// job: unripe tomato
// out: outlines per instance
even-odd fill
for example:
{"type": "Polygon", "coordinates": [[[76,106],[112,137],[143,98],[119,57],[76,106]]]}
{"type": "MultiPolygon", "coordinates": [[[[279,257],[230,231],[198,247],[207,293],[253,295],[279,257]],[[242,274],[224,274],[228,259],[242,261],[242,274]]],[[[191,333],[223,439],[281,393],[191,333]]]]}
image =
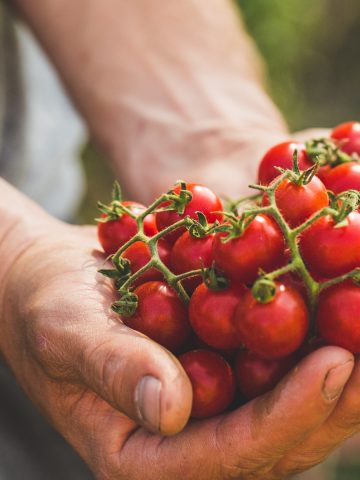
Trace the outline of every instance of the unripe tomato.
{"type": "MultiPolygon", "coordinates": [[[[158,212],[156,215],[156,224],[159,231],[166,228],[187,216],[189,216],[194,219],[198,218],[196,212],[201,211],[205,216],[209,223],[213,223],[217,220],[222,221],[223,217],[222,213],[215,213],[223,210],[222,203],[212,190],[204,186],[193,183],[186,184],[186,189],[192,193],[192,200],[187,204],[183,215],[179,215],[176,211],[168,211],[158,212]]],[[[185,230],[185,228],[180,228],[166,235],[166,240],[172,244],[176,241],[185,230]]],[[[178,185],[173,188],[174,193],[179,193],[181,189],[180,185],[178,185]]],[[[161,207],[166,207],[169,203],[165,202],[161,207]]]]}
{"type": "Polygon", "coordinates": [[[360,266],[360,214],[357,212],[352,212],[347,218],[346,225],[338,227],[331,216],[326,216],[319,219],[303,232],[300,239],[300,248],[303,259],[311,272],[320,277],[330,278],[344,274],[360,266]]]}
{"type": "Polygon", "coordinates": [[[295,355],[279,359],[265,359],[252,352],[244,350],[239,352],[236,358],[235,367],[235,375],[238,387],[243,396],[248,400],[264,394],[273,389],[277,384],[296,364],[296,359],[295,355]]]}
{"type": "MultiPolygon", "coordinates": [[[[123,252],[122,257],[130,261],[131,267],[131,273],[134,274],[148,263],[151,259],[150,249],[146,244],[138,240],[131,245],[123,252]]],[[[134,285],[136,285],[153,280],[162,280],[163,276],[161,272],[155,268],[151,268],[143,273],[139,278],[135,280],[134,285]]],[[[167,267],[170,263],[170,247],[163,239],[159,239],[157,245],[160,258],[167,267]]]]}
{"type": "MultiPolygon", "coordinates": [[[[210,235],[203,238],[194,238],[187,230],[176,241],[171,251],[170,263],[172,271],[176,274],[180,274],[199,269],[203,267],[207,268],[210,267],[213,261],[212,247],[214,235],[210,235]]],[[[196,277],[191,277],[182,282],[187,292],[191,294],[202,281],[201,275],[196,277]]]]}
{"type": "Polygon", "coordinates": [[[347,122],[339,125],[332,130],[331,134],[331,138],[338,141],[341,147],[341,150],[350,155],[353,153],[360,155],[360,122],[347,122]]]}
{"type": "Polygon", "coordinates": [[[298,156],[298,163],[300,170],[305,170],[311,167],[314,164],[308,156],[304,145],[291,141],[287,141],[278,144],[269,149],[265,154],[260,163],[258,173],[258,182],[263,185],[267,185],[281,173],[274,167],[280,167],[284,169],[291,169],[293,165],[293,157],[295,150],[297,150],[298,156]]]}
{"type": "Polygon", "coordinates": [[[360,287],[350,281],[335,285],[325,290],[320,294],[317,313],[317,322],[319,333],[329,344],[342,347],[354,353],[360,353],[360,287]]]}
{"type": "Polygon", "coordinates": [[[193,388],[193,402],[191,416],[198,419],[211,417],[219,414],[225,411],[229,406],[233,400],[235,391],[235,382],[233,372],[229,364],[218,354],[214,352],[206,350],[194,350],[181,355],[179,360],[190,380],[193,388]]]}
{"type": "Polygon", "coordinates": [[[233,322],[233,318],[234,312],[239,302],[247,289],[242,285],[231,286],[223,290],[215,291],[209,289],[203,282],[195,291],[191,298],[189,306],[189,315],[191,326],[199,338],[207,344],[218,349],[233,349],[241,346],[241,341],[239,341],[233,322]]]}
{"type": "Polygon", "coordinates": [[[300,293],[291,286],[277,283],[275,296],[269,303],[261,303],[256,300],[250,290],[245,294],[235,310],[234,319],[234,324],[239,336],[245,347],[260,356],[269,359],[285,357],[296,351],[302,344],[306,336],[309,325],[309,318],[307,308],[303,298],[300,293]]]}
{"type": "Polygon", "coordinates": [[[190,325],[188,321],[188,315],[186,306],[179,298],[174,290],[164,282],[152,281],[143,284],[136,288],[134,292],[138,297],[138,308],[133,316],[123,318],[124,323],[130,327],[146,335],[153,340],[171,350],[175,350],[181,347],[188,337],[190,333],[190,325]]]}
{"type": "Polygon", "coordinates": [[[348,190],[360,190],[360,164],[357,162],[347,162],[349,163],[344,163],[337,166],[332,169],[329,169],[323,177],[323,181],[327,189],[332,191],[336,194],[339,194],[348,190]]]}
{"type": "MultiPolygon", "coordinates": [[[[297,227],[319,210],[329,205],[329,200],[326,188],[319,178],[314,176],[309,183],[302,185],[298,185],[292,182],[288,179],[284,179],[276,189],[275,194],[276,203],[285,220],[291,228],[297,227]]],[[[268,205],[270,202],[266,193],[263,198],[263,205],[268,205]]]]}
{"type": "Polygon", "coordinates": [[[248,284],[253,282],[257,277],[260,269],[269,272],[280,266],[284,261],[284,255],[285,245],[283,236],[281,230],[273,219],[268,216],[262,215],[257,215],[247,227],[241,236],[232,239],[224,243],[222,238],[226,237],[226,233],[219,233],[215,235],[213,246],[213,252],[216,266],[226,274],[232,281],[248,284]]]}
{"type": "MultiPolygon", "coordinates": [[[[122,214],[115,220],[111,220],[103,223],[101,222],[98,223],[98,239],[107,256],[116,253],[118,249],[133,237],[137,232],[137,227],[136,220],[126,214],[122,214]]],[[[154,214],[149,214],[144,220],[144,231],[146,235],[151,236],[155,235],[157,231],[156,223],[154,214]]],[[[144,212],[146,207],[138,203],[129,201],[125,201],[121,203],[130,209],[137,216],[144,212]]],[[[107,214],[102,214],[101,217],[106,218],[107,214]]]]}

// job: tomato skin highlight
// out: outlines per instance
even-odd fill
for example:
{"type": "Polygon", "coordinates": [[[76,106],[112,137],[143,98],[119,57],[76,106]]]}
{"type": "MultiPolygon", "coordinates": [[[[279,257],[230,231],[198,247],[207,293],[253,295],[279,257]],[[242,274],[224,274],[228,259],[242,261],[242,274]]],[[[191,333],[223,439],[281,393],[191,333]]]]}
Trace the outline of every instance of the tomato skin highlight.
{"type": "MultiPolygon", "coordinates": [[[[137,232],[137,227],[136,220],[126,214],[122,214],[119,218],[104,223],[99,222],[97,227],[98,237],[100,243],[106,255],[108,256],[117,252],[117,250],[133,237],[137,232]]],[[[144,221],[144,231],[146,235],[151,236],[155,235],[158,231],[156,225],[155,214],[149,214],[144,221]]],[[[129,201],[125,201],[121,203],[130,209],[137,216],[144,212],[146,207],[136,202],[129,201]]],[[[107,214],[102,214],[100,218],[106,218],[107,214]]]]}
{"type": "Polygon", "coordinates": [[[203,282],[195,291],[190,299],[189,310],[189,317],[192,328],[198,337],[209,346],[219,349],[231,349],[241,347],[241,342],[238,337],[233,322],[233,315],[238,304],[247,289],[242,285],[231,286],[227,289],[216,291],[208,289],[203,282]]]}
{"type": "MultiPolygon", "coordinates": [[[[285,220],[291,228],[297,227],[319,210],[329,205],[329,199],[326,187],[315,175],[308,184],[299,186],[288,179],[284,179],[277,188],[275,192],[275,197],[276,203],[285,220]]],[[[263,198],[263,206],[269,205],[269,200],[266,193],[263,198]]]]}
{"type": "Polygon", "coordinates": [[[240,339],[247,348],[263,358],[269,359],[286,357],[296,351],[302,344],[307,334],[309,326],[309,319],[307,307],[301,294],[291,286],[278,283],[276,283],[276,293],[274,299],[268,303],[264,304],[257,302],[253,296],[251,291],[246,292],[236,309],[234,316],[234,323],[240,339]]]}
{"type": "Polygon", "coordinates": [[[341,164],[327,171],[323,178],[323,181],[327,189],[330,190],[336,194],[339,194],[345,191],[353,189],[356,190],[360,190],[360,164],[357,162],[350,162],[341,164]]]}
{"type": "Polygon", "coordinates": [[[348,350],[354,353],[360,353],[360,287],[349,281],[342,283],[332,286],[325,290],[320,294],[317,313],[317,322],[319,333],[329,344],[339,346],[348,350]]]}
{"type": "Polygon", "coordinates": [[[262,215],[257,215],[241,236],[230,240],[224,243],[222,239],[226,237],[226,233],[219,233],[215,235],[213,246],[213,253],[216,266],[226,274],[232,281],[248,284],[253,282],[258,276],[259,269],[269,272],[281,266],[284,262],[284,257],[285,243],[281,230],[273,219],[268,216],[262,215]]]}
{"type": "Polygon", "coordinates": [[[236,358],[235,365],[235,375],[238,387],[243,396],[248,400],[250,400],[266,393],[274,388],[279,382],[296,364],[296,358],[294,355],[279,359],[264,359],[252,352],[244,350],[239,352],[236,358]]]}
{"type": "Polygon", "coordinates": [[[360,155],[360,123],[352,121],[343,123],[334,128],[331,133],[331,137],[335,140],[339,141],[340,147],[342,151],[350,155],[354,153],[360,155]]]}
{"type": "Polygon", "coordinates": [[[123,322],[128,326],[144,334],[161,345],[170,350],[175,350],[181,347],[185,343],[191,332],[186,305],[179,298],[174,290],[164,282],[156,281],[151,281],[143,284],[136,288],[134,292],[138,297],[138,307],[134,315],[130,317],[124,317],[123,322]]]}
{"type": "MultiPolygon", "coordinates": [[[[131,272],[134,274],[143,267],[151,260],[151,256],[149,247],[141,241],[136,241],[123,252],[122,257],[129,260],[131,264],[131,272]]],[[[151,268],[142,274],[133,284],[133,285],[137,286],[143,283],[154,280],[162,280],[163,276],[161,272],[155,268],[151,268]]],[[[170,263],[170,248],[167,243],[162,240],[164,239],[159,239],[157,245],[160,258],[167,267],[170,263]]]]}
{"type": "Polygon", "coordinates": [[[293,163],[293,156],[296,149],[298,153],[298,164],[300,170],[305,170],[311,167],[313,163],[306,153],[305,145],[292,141],[288,141],[277,144],[268,150],[263,157],[260,163],[258,173],[258,182],[263,185],[268,185],[273,180],[281,174],[275,167],[280,167],[284,169],[292,169],[293,163]]]}
{"type": "Polygon", "coordinates": [[[191,417],[200,419],[212,417],[225,411],[229,406],[233,400],[235,391],[235,381],[233,372],[229,364],[218,354],[214,352],[206,350],[195,350],[183,354],[178,358],[190,380],[193,388],[193,401],[191,417]]]}
{"type": "MultiPolygon", "coordinates": [[[[203,238],[194,238],[187,230],[176,241],[171,251],[170,261],[171,269],[175,274],[180,274],[199,269],[203,267],[207,268],[211,267],[213,260],[212,246],[214,235],[210,235],[203,238]]],[[[182,282],[182,284],[188,293],[192,294],[196,287],[202,283],[202,279],[201,275],[196,277],[191,277],[182,282]]]]}
{"type": "MultiPolygon", "coordinates": [[[[156,224],[159,231],[164,229],[189,215],[192,219],[198,219],[196,211],[201,211],[205,216],[209,223],[213,223],[217,220],[221,222],[224,216],[220,213],[223,209],[222,203],[221,201],[212,190],[204,186],[193,183],[187,183],[185,188],[192,193],[192,200],[187,204],[183,215],[179,215],[176,211],[165,211],[156,213],[156,224]]],[[[183,234],[186,228],[180,228],[168,234],[165,238],[170,244],[174,244],[177,239],[183,234]]],[[[176,185],[173,189],[174,193],[179,193],[181,189],[180,185],[176,185]]],[[[166,202],[159,207],[165,207],[170,203],[166,202]]]]}
{"type": "Polygon", "coordinates": [[[349,272],[355,268],[360,267],[360,214],[357,212],[352,212],[347,218],[347,226],[336,227],[333,218],[329,216],[322,217],[318,220],[302,233],[300,240],[300,250],[303,258],[310,271],[318,276],[326,278],[332,278],[349,272]]]}

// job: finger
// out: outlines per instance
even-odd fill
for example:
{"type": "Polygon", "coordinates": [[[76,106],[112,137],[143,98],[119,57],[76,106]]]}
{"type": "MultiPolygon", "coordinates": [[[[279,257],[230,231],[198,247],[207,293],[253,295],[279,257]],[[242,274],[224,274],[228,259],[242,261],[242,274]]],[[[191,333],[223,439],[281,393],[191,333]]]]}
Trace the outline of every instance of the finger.
{"type": "Polygon", "coordinates": [[[334,410],[325,423],[308,438],[295,449],[290,452],[279,464],[277,468],[279,472],[286,470],[292,465],[294,472],[300,469],[308,468],[322,461],[338,446],[346,439],[360,431],[360,364],[357,362],[350,379],[345,388],[334,410]]]}
{"type": "Polygon", "coordinates": [[[190,415],[192,400],[192,389],[188,378],[176,358],[168,351],[146,337],[120,323],[117,316],[112,317],[99,309],[97,301],[91,310],[92,303],[86,302],[82,305],[62,298],[61,312],[66,312],[66,322],[59,320],[59,316],[50,319],[48,314],[43,321],[37,319],[36,336],[33,340],[32,350],[49,375],[65,380],[79,381],[96,393],[111,405],[148,429],[166,435],[174,434],[183,429],[190,415]]]}
{"type": "Polygon", "coordinates": [[[285,454],[303,441],[327,419],[335,407],[344,386],[351,374],[353,366],[353,356],[345,350],[335,347],[326,347],[309,355],[270,393],[253,401],[226,417],[218,428],[218,438],[217,442],[221,447],[227,465],[232,464],[238,471],[240,476],[247,467],[241,465],[242,458],[257,459],[258,464],[256,468],[267,470],[263,474],[268,474],[270,468],[285,454]]]}
{"type": "Polygon", "coordinates": [[[77,441],[78,431],[71,443],[76,446],[91,465],[94,455],[98,455],[104,440],[110,448],[103,450],[103,460],[94,462],[105,466],[113,472],[120,471],[125,478],[147,478],[147,472],[151,471],[152,478],[166,479],[170,478],[186,480],[195,478],[199,480],[241,478],[265,479],[284,478],[273,474],[272,469],[282,455],[300,442],[322,423],[332,411],[345,382],[349,376],[353,363],[352,356],[347,351],[337,348],[328,347],[310,355],[271,393],[250,403],[227,415],[200,422],[191,422],[181,434],[162,440],[157,436],[148,436],[142,429],[125,436],[123,430],[130,431],[131,425],[124,425],[125,420],[108,413],[99,415],[99,404],[95,407],[83,397],[78,409],[72,408],[70,413],[76,417],[75,428],[83,430],[83,442],[77,441]],[[95,424],[89,426],[89,417],[95,424]],[[116,454],[109,455],[109,449],[116,454]],[[97,416],[90,412],[97,411],[97,416]],[[146,451],[142,450],[146,444],[146,451]]]}
{"type": "Polygon", "coordinates": [[[91,340],[87,339],[82,351],[78,357],[78,366],[80,375],[86,385],[116,408],[129,416],[150,430],[165,435],[174,434],[183,429],[188,420],[190,414],[192,401],[192,389],[188,378],[176,358],[170,353],[146,337],[141,335],[122,325],[116,325],[108,332],[93,332],[91,340]]]}

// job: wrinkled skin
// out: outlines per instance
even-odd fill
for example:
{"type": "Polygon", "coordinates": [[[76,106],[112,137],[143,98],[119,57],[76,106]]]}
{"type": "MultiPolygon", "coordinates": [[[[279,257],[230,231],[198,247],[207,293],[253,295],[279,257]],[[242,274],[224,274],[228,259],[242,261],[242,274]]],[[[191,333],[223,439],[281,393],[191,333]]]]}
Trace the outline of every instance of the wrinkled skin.
{"type": "MultiPolygon", "coordinates": [[[[189,382],[176,359],[168,352],[143,336],[123,326],[108,308],[114,297],[110,283],[95,272],[104,262],[96,249],[95,233],[88,229],[51,223],[46,238],[35,238],[28,246],[17,253],[1,285],[1,319],[2,323],[1,350],[31,399],[76,449],[90,466],[98,479],[180,479],[219,480],[242,479],[281,479],[306,469],[323,460],[335,446],[358,430],[360,405],[358,390],[360,386],[360,371],[357,365],[341,397],[342,386],[348,379],[353,368],[353,356],[341,348],[325,347],[307,357],[271,392],[230,413],[204,421],[191,422],[185,427],[191,408],[191,390],[189,382]],[[135,386],[140,378],[151,374],[162,382],[160,412],[152,426],[141,416],[133,399],[135,386]],[[151,434],[139,424],[165,435],[151,434]]],[[[150,396],[144,412],[150,412],[150,396]]]]}

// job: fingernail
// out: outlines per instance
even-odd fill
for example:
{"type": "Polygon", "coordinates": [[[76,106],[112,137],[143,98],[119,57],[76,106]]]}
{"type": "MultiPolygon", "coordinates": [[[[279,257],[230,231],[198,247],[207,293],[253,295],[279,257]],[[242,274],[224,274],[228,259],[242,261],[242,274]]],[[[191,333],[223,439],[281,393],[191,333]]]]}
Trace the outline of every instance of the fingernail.
{"type": "Polygon", "coordinates": [[[339,397],[342,391],[352,372],[354,364],[353,360],[350,360],[340,365],[329,370],[325,378],[323,386],[323,393],[325,397],[328,401],[332,401],[339,397]]]}
{"type": "Polygon", "coordinates": [[[138,413],[139,419],[146,427],[155,432],[159,432],[160,428],[161,391],[161,382],[156,378],[152,376],[144,376],[139,382],[135,391],[135,403],[138,413]]]}

